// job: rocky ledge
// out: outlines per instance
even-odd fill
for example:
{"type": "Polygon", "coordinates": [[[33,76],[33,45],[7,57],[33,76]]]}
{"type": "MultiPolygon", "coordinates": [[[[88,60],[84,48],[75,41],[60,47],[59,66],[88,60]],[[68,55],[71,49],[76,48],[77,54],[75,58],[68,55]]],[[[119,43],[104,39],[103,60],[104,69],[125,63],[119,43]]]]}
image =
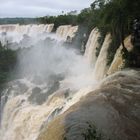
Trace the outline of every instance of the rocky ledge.
{"type": "Polygon", "coordinates": [[[99,88],[89,93],[65,112],[54,119],[48,124],[44,127],[39,136],[37,140],[95,140],[104,140],[102,139],[111,140],[139,140],[140,138],[140,80],[140,70],[127,70],[125,71],[118,72],[113,75],[108,77],[101,82],[99,88]],[[91,138],[92,132],[96,135],[91,138]],[[89,129],[95,129],[94,131],[89,129]],[[92,126],[96,126],[94,127],[92,128],[92,126]]]}

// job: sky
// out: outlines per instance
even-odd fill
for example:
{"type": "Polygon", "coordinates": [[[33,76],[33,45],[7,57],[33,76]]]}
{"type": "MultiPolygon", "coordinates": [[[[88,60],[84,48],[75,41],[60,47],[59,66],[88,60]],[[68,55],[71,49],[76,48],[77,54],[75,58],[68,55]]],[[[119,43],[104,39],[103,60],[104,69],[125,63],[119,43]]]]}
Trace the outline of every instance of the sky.
{"type": "Polygon", "coordinates": [[[89,7],[90,5],[94,0],[0,0],[0,18],[7,17],[37,17],[49,15],[57,15],[62,13],[63,10],[65,13],[73,10],[77,10],[80,11],[81,9],[89,7]]]}

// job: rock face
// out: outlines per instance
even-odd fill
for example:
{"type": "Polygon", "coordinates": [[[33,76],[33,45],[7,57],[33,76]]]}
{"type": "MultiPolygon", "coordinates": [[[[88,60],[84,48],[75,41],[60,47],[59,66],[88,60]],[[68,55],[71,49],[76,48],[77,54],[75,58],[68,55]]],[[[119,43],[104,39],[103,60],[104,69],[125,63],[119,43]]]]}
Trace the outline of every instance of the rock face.
{"type": "Polygon", "coordinates": [[[88,41],[86,45],[85,56],[88,62],[92,67],[93,64],[94,66],[97,59],[96,54],[96,50],[99,46],[98,39],[100,36],[100,34],[97,28],[94,28],[91,33],[89,37],[88,41]]]}
{"type": "MultiPolygon", "coordinates": [[[[122,48],[123,50],[122,44],[118,49],[114,57],[114,59],[107,73],[109,75],[116,72],[120,70],[124,67],[125,63],[125,59],[124,61],[123,56],[122,48]]],[[[133,50],[133,46],[131,42],[131,36],[129,36],[124,40],[124,44],[126,48],[128,51],[129,52],[131,52],[133,50]]]]}
{"type": "Polygon", "coordinates": [[[85,140],[83,133],[87,132],[88,127],[87,122],[95,124],[95,125],[105,138],[102,139],[119,140],[140,140],[140,134],[139,132],[140,128],[140,96],[140,71],[128,70],[130,71],[125,71],[119,72],[103,80],[99,87],[95,90],[91,92],[84,97],[65,112],[54,119],[46,126],[42,130],[37,140],[85,140]]]}
{"type": "Polygon", "coordinates": [[[112,42],[111,36],[112,35],[108,34],[106,36],[100,52],[95,65],[95,70],[94,71],[96,79],[99,80],[103,79],[106,74],[108,69],[107,65],[107,61],[108,49],[110,46],[111,40],[112,42]]]}

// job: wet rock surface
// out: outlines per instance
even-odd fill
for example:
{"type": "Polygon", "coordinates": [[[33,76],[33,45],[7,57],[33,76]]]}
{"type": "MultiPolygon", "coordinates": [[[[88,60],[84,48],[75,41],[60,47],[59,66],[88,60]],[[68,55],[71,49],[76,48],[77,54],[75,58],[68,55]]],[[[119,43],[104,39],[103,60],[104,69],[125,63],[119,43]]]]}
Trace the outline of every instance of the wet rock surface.
{"type": "Polygon", "coordinates": [[[118,140],[139,140],[140,138],[140,85],[140,71],[129,70],[127,71],[122,71],[110,76],[103,80],[98,88],[88,94],[62,114],[58,116],[54,119],[48,124],[44,128],[41,132],[37,140],[85,140],[83,134],[88,128],[87,122],[92,123],[96,126],[98,131],[103,135],[103,139],[118,140]]]}

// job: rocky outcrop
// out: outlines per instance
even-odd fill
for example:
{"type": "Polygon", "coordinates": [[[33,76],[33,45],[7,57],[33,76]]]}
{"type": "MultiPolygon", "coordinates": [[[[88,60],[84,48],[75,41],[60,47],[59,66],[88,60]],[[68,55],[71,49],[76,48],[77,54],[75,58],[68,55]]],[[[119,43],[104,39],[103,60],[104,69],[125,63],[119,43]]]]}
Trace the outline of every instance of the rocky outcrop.
{"type": "Polygon", "coordinates": [[[4,25],[0,25],[0,33],[5,32],[14,32],[24,34],[32,34],[32,32],[35,33],[41,33],[45,32],[50,33],[52,30],[54,26],[54,24],[38,24],[40,25],[34,24],[25,25],[13,24],[8,24],[4,25]]]}
{"type": "MultiPolygon", "coordinates": [[[[123,67],[124,69],[125,64],[125,60],[123,58],[123,50],[122,52],[123,46],[121,45],[118,49],[115,55],[112,63],[107,73],[109,75],[121,70],[123,67]]],[[[131,36],[129,36],[124,40],[124,44],[126,48],[128,51],[129,52],[131,52],[133,50],[133,46],[131,42],[131,36]]]]}
{"type": "Polygon", "coordinates": [[[88,122],[95,125],[100,133],[102,133],[103,139],[120,140],[136,140],[140,139],[140,132],[139,134],[140,126],[140,101],[139,103],[140,97],[140,71],[128,70],[130,71],[125,71],[119,72],[103,80],[99,87],[95,90],[91,92],[84,97],[78,102],[72,106],[65,112],[54,119],[46,126],[42,130],[37,140],[85,140],[84,135],[89,129],[89,125],[86,123],[88,122]]]}

